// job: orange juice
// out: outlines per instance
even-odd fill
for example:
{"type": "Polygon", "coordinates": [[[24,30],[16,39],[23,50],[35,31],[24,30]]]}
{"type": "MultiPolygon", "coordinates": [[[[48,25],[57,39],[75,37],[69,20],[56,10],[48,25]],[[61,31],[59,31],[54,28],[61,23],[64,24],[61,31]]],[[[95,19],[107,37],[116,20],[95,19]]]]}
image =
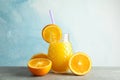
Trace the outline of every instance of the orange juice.
{"type": "Polygon", "coordinates": [[[63,73],[67,71],[69,67],[68,64],[69,60],[72,55],[72,46],[70,42],[69,41],[68,34],[65,34],[62,40],[60,41],[51,42],[49,46],[48,52],[48,56],[49,58],[52,62],[52,68],[53,72],[59,73],[63,73]]]}

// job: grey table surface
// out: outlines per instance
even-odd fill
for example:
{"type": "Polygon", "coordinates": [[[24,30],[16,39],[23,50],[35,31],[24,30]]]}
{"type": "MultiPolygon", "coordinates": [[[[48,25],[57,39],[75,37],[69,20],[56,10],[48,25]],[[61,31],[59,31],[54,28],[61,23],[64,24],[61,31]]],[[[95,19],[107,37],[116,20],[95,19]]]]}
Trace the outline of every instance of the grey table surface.
{"type": "Polygon", "coordinates": [[[87,74],[83,76],[77,76],[71,73],[71,72],[63,74],[56,74],[52,72],[50,72],[46,75],[41,77],[39,76],[33,76],[29,71],[27,68],[28,67],[0,67],[0,80],[120,80],[120,67],[92,67],[91,71],[87,74]]]}

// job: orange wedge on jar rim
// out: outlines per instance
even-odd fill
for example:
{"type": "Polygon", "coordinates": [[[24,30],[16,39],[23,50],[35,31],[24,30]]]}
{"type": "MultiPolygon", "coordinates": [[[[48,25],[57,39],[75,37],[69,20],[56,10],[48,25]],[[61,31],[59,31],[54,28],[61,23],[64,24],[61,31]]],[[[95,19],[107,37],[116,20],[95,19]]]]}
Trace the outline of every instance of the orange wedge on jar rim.
{"type": "Polygon", "coordinates": [[[60,40],[62,36],[62,32],[60,28],[61,27],[56,26],[58,25],[52,24],[48,24],[50,25],[45,26],[42,31],[42,36],[45,41],[49,43],[55,41],[59,41],[60,40]]]}
{"type": "Polygon", "coordinates": [[[45,75],[50,71],[52,64],[51,60],[44,58],[37,58],[29,60],[28,64],[28,68],[32,74],[37,76],[41,76],[45,75]]]}
{"type": "Polygon", "coordinates": [[[69,67],[72,72],[77,75],[84,75],[88,73],[91,69],[91,59],[90,58],[86,53],[82,52],[77,52],[76,54],[72,55],[72,56],[69,61],[69,67]]]}

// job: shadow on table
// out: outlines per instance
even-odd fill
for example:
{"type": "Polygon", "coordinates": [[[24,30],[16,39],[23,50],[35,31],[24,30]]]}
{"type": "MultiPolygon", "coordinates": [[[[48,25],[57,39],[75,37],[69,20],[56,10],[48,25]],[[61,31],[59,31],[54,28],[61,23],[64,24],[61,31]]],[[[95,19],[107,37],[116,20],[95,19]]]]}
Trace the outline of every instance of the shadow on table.
{"type": "MultiPolygon", "coordinates": [[[[18,67],[16,68],[17,67],[9,69],[9,74],[11,71],[12,75],[11,73],[12,76],[21,77],[40,77],[40,76],[36,76],[32,75],[32,74],[28,69],[27,67],[18,67]]],[[[70,72],[66,73],[59,73],[49,72],[48,76],[49,75],[50,76],[54,75],[59,76],[77,76],[75,75],[74,74],[70,72]]],[[[42,77],[43,76],[41,76],[41,77],[42,77]]]]}
{"type": "Polygon", "coordinates": [[[68,76],[76,76],[78,75],[74,75],[74,74],[70,72],[64,73],[58,73],[50,72],[50,74],[57,75],[68,76]]]}

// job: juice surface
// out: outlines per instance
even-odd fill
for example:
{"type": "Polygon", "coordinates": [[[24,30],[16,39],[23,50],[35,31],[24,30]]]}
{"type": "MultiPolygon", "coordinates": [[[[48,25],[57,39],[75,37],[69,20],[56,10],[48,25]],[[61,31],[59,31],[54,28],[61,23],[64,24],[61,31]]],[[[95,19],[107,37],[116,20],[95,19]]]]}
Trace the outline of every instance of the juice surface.
{"type": "Polygon", "coordinates": [[[53,63],[52,68],[53,72],[62,73],[66,72],[68,69],[68,62],[70,58],[72,55],[72,46],[70,42],[54,42],[56,43],[51,43],[49,47],[48,54],[49,59],[52,60],[52,65],[53,63]]]}

